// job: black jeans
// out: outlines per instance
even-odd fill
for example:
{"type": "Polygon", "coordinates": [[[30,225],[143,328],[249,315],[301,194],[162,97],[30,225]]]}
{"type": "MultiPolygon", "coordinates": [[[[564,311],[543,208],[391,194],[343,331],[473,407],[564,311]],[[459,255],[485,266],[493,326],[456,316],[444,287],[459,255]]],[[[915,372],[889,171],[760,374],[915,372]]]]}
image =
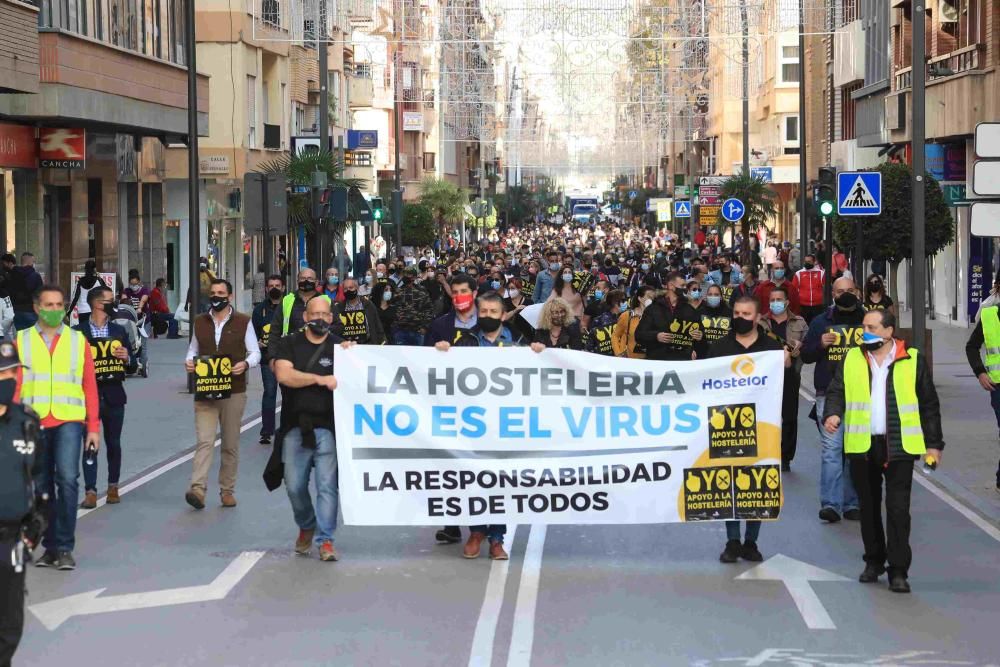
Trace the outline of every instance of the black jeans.
{"type": "Polygon", "coordinates": [[[886,465],[887,454],[885,436],[873,436],[870,451],[863,455],[850,455],[849,460],[851,475],[858,493],[862,535],[865,551],[864,559],[867,564],[883,565],[888,561],[889,575],[900,574],[906,578],[912,559],[912,554],[909,542],[911,525],[910,508],[913,468],[913,460],[909,458],[891,461],[886,465]],[[883,476],[885,480],[885,497],[886,519],[884,528],[882,517],[883,476]]]}
{"type": "Polygon", "coordinates": [[[783,462],[791,462],[795,456],[797,445],[797,430],[799,407],[799,391],[801,383],[800,373],[792,368],[786,370],[784,377],[782,408],[781,457],[783,462]]]}
{"type": "Polygon", "coordinates": [[[2,540],[0,544],[0,667],[9,667],[22,635],[24,620],[25,578],[25,572],[16,573],[11,563],[11,552],[15,543],[11,540],[2,540]]]}

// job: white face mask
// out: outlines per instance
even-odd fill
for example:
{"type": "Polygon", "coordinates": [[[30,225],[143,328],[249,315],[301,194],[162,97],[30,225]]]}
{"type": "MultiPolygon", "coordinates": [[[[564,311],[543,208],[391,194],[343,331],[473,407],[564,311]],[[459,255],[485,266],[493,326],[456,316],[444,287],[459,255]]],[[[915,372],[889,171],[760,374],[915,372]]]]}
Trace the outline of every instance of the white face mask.
{"type": "Polygon", "coordinates": [[[652,303],[652,299],[648,299],[647,297],[642,303],[643,306],[645,307],[649,307],[652,303]]]}
{"type": "Polygon", "coordinates": [[[511,298],[515,298],[520,295],[520,291],[517,289],[509,289],[508,292],[508,297],[511,298]]]}

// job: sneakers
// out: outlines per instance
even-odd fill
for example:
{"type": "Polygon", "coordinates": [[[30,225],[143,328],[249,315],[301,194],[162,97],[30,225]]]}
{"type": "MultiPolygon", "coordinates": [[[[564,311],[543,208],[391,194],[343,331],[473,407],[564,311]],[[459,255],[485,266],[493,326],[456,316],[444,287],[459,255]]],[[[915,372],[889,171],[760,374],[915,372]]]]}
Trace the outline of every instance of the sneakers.
{"type": "Polygon", "coordinates": [[[490,543],[489,556],[490,560],[502,560],[504,561],[509,559],[509,555],[504,548],[502,542],[497,541],[490,543]]]}
{"type": "Polygon", "coordinates": [[[724,550],[719,557],[720,562],[725,563],[736,563],[740,557],[742,549],[739,540],[728,540],[724,550]]]}
{"type": "Polygon", "coordinates": [[[852,508],[854,509],[849,509],[844,512],[844,518],[851,521],[860,521],[861,517],[860,510],[856,508],[852,508]]]}
{"type": "Polygon", "coordinates": [[[835,523],[840,521],[841,517],[837,511],[830,507],[826,507],[821,509],[819,513],[819,518],[824,521],[828,523],[835,523]]]}
{"type": "Polygon", "coordinates": [[[148,368],[144,365],[139,369],[138,374],[143,378],[148,378],[148,368]]]}
{"type": "Polygon", "coordinates": [[[71,571],[76,569],[76,563],[71,552],[67,551],[59,553],[56,566],[59,571],[71,571]]]}
{"type": "Polygon", "coordinates": [[[308,555],[310,552],[315,531],[313,530],[304,530],[300,529],[298,536],[295,543],[295,553],[299,555],[308,555]]]}
{"type": "Polygon", "coordinates": [[[889,586],[890,592],[906,594],[911,593],[911,589],[906,577],[900,574],[894,574],[890,577],[889,586]]]}
{"type": "Polygon", "coordinates": [[[467,559],[474,559],[479,557],[480,555],[482,543],[486,538],[485,533],[477,532],[472,532],[465,545],[463,551],[463,557],[467,559]]]}
{"type": "Polygon", "coordinates": [[[328,562],[334,562],[339,560],[339,554],[333,545],[332,541],[327,540],[320,545],[319,556],[321,561],[328,562]]]}
{"type": "Polygon", "coordinates": [[[271,435],[261,433],[259,440],[259,445],[271,445],[271,435]]]}
{"type": "Polygon", "coordinates": [[[222,507],[227,508],[233,508],[237,506],[237,502],[234,495],[231,491],[221,491],[220,498],[222,507]]]}
{"type": "Polygon", "coordinates": [[[90,490],[85,491],[85,498],[81,503],[79,507],[82,509],[92,509],[96,508],[97,504],[97,496],[96,491],[90,490]]]}
{"type": "Polygon", "coordinates": [[[760,551],[759,551],[755,542],[747,541],[741,546],[740,557],[745,560],[751,562],[763,562],[763,557],[760,551]]]}
{"type": "Polygon", "coordinates": [[[47,549],[41,557],[35,561],[35,566],[42,568],[55,567],[58,562],[58,556],[53,550],[47,549]]]}
{"type": "Polygon", "coordinates": [[[117,485],[109,485],[107,494],[106,499],[106,504],[116,504],[120,503],[120,497],[117,485]]]}
{"type": "Polygon", "coordinates": [[[877,582],[879,578],[886,570],[884,565],[877,565],[873,563],[868,563],[859,578],[859,582],[864,583],[873,583],[877,582]]]}
{"type": "Polygon", "coordinates": [[[192,488],[185,493],[185,501],[192,507],[197,510],[202,510],[205,506],[204,501],[205,499],[204,492],[198,489],[192,488]]]}
{"type": "Polygon", "coordinates": [[[451,544],[461,542],[461,531],[459,527],[455,526],[449,526],[436,532],[436,540],[440,543],[444,543],[451,544]]]}

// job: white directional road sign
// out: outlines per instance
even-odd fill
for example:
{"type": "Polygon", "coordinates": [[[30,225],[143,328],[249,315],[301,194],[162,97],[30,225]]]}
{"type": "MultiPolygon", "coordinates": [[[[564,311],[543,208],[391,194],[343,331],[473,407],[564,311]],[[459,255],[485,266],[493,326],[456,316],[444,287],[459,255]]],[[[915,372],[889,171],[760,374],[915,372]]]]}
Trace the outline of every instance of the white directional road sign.
{"type": "Polygon", "coordinates": [[[881,172],[838,172],[837,205],[837,211],[839,215],[850,216],[875,216],[881,214],[882,185],[881,172]]]}
{"type": "Polygon", "coordinates": [[[988,161],[978,160],[974,162],[972,185],[973,192],[978,196],[991,197],[996,197],[1000,196],[1000,161],[988,161]]]}
{"type": "Polygon", "coordinates": [[[675,201],[674,206],[674,217],[679,218],[691,218],[691,203],[688,201],[675,201]]]}
{"type": "Polygon", "coordinates": [[[781,581],[786,587],[808,628],[816,630],[821,629],[836,629],[836,626],[817,595],[810,585],[811,581],[824,581],[845,582],[850,580],[842,576],[778,553],[766,561],[736,577],[739,580],[770,580],[781,581]]]}
{"type": "Polygon", "coordinates": [[[981,158],[1000,158],[1000,122],[985,122],[977,125],[975,129],[975,154],[981,158]]]}
{"type": "Polygon", "coordinates": [[[737,222],[742,219],[745,213],[745,207],[742,201],[735,198],[729,198],[723,202],[721,212],[725,220],[729,222],[737,222]]]}
{"type": "Polygon", "coordinates": [[[982,237],[1000,237],[1000,202],[987,201],[981,202],[977,201],[972,203],[970,213],[970,231],[973,236],[982,237]]]}

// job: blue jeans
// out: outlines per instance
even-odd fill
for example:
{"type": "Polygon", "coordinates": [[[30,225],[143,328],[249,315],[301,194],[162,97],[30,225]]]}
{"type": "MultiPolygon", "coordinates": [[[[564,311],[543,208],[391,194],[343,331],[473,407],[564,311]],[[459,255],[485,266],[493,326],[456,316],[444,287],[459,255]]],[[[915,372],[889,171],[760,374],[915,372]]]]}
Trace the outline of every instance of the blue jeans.
{"type": "MultiPolygon", "coordinates": [[[[125,404],[112,406],[101,400],[100,407],[100,417],[103,428],[105,447],[108,465],[108,485],[117,485],[120,478],[121,462],[122,458],[121,437],[125,413],[125,404]]],[[[92,465],[83,464],[83,473],[85,484],[85,490],[97,491],[97,484],[98,456],[92,465]]]]}
{"type": "Polygon", "coordinates": [[[49,523],[43,542],[44,547],[58,552],[72,551],[75,545],[75,533],[79,488],[78,481],[85,424],[78,422],[68,422],[54,428],[45,428],[41,430],[45,448],[43,469],[35,480],[37,491],[49,495],[49,523]]]}
{"type": "Polygon", "coordinates": [[[275,431],[276,409],[276,401],[278,385],[276,378],[267,361],[262,361],[259,367],[261,375],[263,390],[261,409],[261,417],[262,421],[260,435],[273,435],[275,431]]]}
{"type": "MultiPolygon", "coordinates": [[[[745,534],[745,541],[756,543],[758,539],[762,522],[757,520],[745,520],[746,527],[745,534]]],[[[726,526],[727,538],[729,540],[740,541],[740,521],[737,520],[725,521],[726,526]]]]}
{"type": "Polygon", "coordinates": [[[332,541],[337,526],[338,504],[338,473],[336,447],[333,432],[327,429],[315,429],[316,449],[312,450],[302,447],[302,436],[299,428],[293,428],[285,435],[283,443],[284,482],[296,523],[301,530],[315,530],[314,543],[319,545],[326,541],[332,541]],[[314,509],[309,489],[310,473],[315,468],[316,504],[314,509]]]}
{"type": "Polygon", "coordinates": [[[416,331],[412,331],[396,329],[393,333],[393,345],[402,345],[423,346],[424,335],[416,331]]]}
{"type": "Polygon", "coordinates": [[[489,543],[498,543],[503,544],[506,531],[506,525],[498,524],[493,524],[489,525],[479,525],[470,527],[470,531],[473,532],[486,533],[489,543]]]}
{"type": "Polygon", "coordinates": [[[36,313],[32,311],[15,311],[13,322],[14,328],[18,331],[29,328],[35,324],[38,318],[36,313]]]}
{"type": "MultiPolygon", "coordinates": [[[[842,423],[834,434],[829,434],[822,426],[818,428],[821,442],[821,479],[820,483],[821,509],[831,508],[841,514],[846,511],[859,508],[858,496],[851,479],[849,469],[845,462],[843,443],[844,427],[842,423]]],[[[825,403],[825,396],[818,395],[816,399],[817,414],[821,422],[825,403]]]]}

